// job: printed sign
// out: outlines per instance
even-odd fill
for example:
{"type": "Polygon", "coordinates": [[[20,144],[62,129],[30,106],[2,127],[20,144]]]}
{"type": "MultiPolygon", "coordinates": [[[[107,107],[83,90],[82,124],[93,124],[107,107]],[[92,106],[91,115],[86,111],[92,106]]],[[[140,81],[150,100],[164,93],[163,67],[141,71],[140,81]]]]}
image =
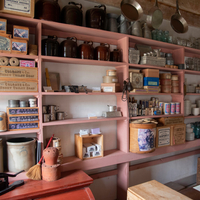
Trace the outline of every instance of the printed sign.
{"type": "Polygon", "coordinates": [[[158,147],[166,146],[170,145],[170,133],[171,135],[170,130],[171,130],[170,127],[166,127],[168,128],[162,128],[158,129],[158,147]]]}
{"type": "Polygon", "coordinates": [[[152,128],[154,129],[138,129],[138,140],[139,150],[142,151],[149,151],[154,149],[155,147],[155,142],[156,132],[156,128],[152,128]]]}

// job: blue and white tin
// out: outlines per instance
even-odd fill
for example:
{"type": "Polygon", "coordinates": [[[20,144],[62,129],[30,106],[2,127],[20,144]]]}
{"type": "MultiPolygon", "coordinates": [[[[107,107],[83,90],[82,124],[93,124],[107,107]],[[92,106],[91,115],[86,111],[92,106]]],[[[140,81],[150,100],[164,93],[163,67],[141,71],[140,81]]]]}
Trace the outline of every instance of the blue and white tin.
{"type": "Polygon", "coordinates": [[[170,113],[170,103],[164,103],[164,113],[165,115],[169,115],[170,113]]]}

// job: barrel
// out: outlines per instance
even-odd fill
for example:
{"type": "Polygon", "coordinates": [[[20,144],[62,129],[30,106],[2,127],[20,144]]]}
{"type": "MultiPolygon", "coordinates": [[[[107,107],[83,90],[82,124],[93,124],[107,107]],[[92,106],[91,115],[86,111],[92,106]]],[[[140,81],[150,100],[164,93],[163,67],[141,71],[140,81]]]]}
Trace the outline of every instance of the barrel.
{"type": "Polygon", "coordinates": [[[155,149],[156,128],[156,124],[152,123],[146,124],[138,124],[130,123],[130,152],[135,153],[149,153],[154,151],[155,149]]]}
{"type": "Polygon", "coordinates": [[[11,172],[18,172],[22,170],[24,170],[26,171],[35,164],[35,155],[36,143],[35,145],[36,139],[32,138],[20,137],[22,138],[14,138],[7,140],[7,146],[8,164],[8,171],[11,172]]]}

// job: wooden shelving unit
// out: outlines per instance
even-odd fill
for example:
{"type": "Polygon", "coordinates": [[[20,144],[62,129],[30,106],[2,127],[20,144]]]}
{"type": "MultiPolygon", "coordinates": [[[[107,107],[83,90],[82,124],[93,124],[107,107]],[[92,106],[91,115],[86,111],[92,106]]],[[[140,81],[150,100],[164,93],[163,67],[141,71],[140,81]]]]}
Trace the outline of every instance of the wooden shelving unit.
{"type": "MultiPolygon", "coordinates": [[[[40,128],[35,130],[9,131],[0,133],[0,135],[21,134],[37,133],[38,139],[43,142],[44,139],[43,134],[44,128],[50,126],[54,126],[89,123],[116,121],[117,131],[116,137],[117,143],[117,149],[109,150],[104,150],[104,157],[86,160],[83,161],[75,156],[65,157],[61,169],[62,171],[66,171],[74,169],[78,169],[87,170],[99,168],[117,164],[118,166],[118,186],[124,193],[124,198],[129,184],[129,162],[133,161],[165,154],[173,152],[178,152],[185,149],[189,150],[199,146],[199,140],[195,140],[181,145],[175,146],[165,147],[157,149],[152,153],[144,154],[134,154],[129,152],[129,119],[127,102],[122,102],[121,97],[122,93],[77,93],[79,94],[74,93],[54,92],[56,93],[49,92],[47,93],[42,91],[42,75],[43,63],[48,62],[59,63],[63,63],[67,69],[67,64],[82,65],[88,65],[96,67],[115,67],[119,76],[119,80],[122,90],[123,80],[127,79],[129,75],[129,68],[142,69],[148,68],[153,69],[158,69],[163,72],[171,72],[180,76],[180,93],[176,94],[172,93],[168,94],[158,93],[132,93],[131,96],[148,95],[162,95],[160,96],[170,95],[173,101],[177,101],[181,102],[181,113],[173,116],[184,116],[184,91],[183,84],[185,74],[200,75],[200,71],[194,71],[168,68],[153,66],[134,64],[130,64],[128,60],[128,51],[129,47],[133,47],[137,44],[142,44],[149,45],[153,48],[161,48],[163,52],[167,52],[172,53],[176,64],[183,64],[185,55],[195,55],[200,54],[200,50],[162,42],[139,37],[90,28],[42,20],[28,18],[0,13],[0,18],[6,18],[9,25],[29,26],[30,33],[35,35],[35,42],[38,46],[38,56],[34,56],[15,54],[10,54],[0,53],[0,56],[15,57],[23,59],[34,60],[37,62],[38,70],[38,92],[34,93],[0,92],[0,95],[10,95],[15,96],[24,95],[37,96],[39,104],[39,110],[40,128]],[[46,123],[42,123],[42,112],[43,98],[51,96],[63,98],[66,96],[79,96],[83,98],[90,95],[92,96],[99,95],[103,96],[114,95],[116,98],[116,103],[123,113],[123,117],[109,118],[99,118],[90,120],[86,118],[68,119],[60,121],[54,121],[46,123]],[[78,40],[86,40],[100,43],[101,42],[117,46],[117,47],[123,50],[123,61],[121,62],[102,61],[92,60],[84,60],[76,58],[69,58],[46,56],[41,55],[41,44],[42,36],[46,36],[48,35],[55,35],[60,38],[72,37],[77,37],[78,40]]],[[[167,117],[173,117],[170,115],[162,115],[160,116],[144,116],[129,118],[132,119],[167,117]]],[[[193,118],[200,118],[200,116],[188,116],[184,119],[193,118]]],[[[25,178],[25,173],[19,177],[21,178],[25,178]]],[[[200,95],[188,93],[187,95],[200,95]]],[[[56,65],[55,71],[60,66],[56,65]]]]}

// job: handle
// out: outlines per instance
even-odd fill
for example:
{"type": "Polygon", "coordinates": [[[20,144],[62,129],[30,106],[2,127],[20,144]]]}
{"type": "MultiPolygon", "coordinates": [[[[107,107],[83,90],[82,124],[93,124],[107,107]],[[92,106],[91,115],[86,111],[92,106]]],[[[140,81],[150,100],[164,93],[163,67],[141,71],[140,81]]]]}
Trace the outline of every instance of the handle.
{"type": "Polygon", "coordinates": [[[67,37],[67,40],[71,40],[77,42],[77,38],[75,37],[67,37]]]}
{"type": "Polygon", "coordinates": [[[100,45],[105,46],[107,45],[107,48],[110,48],[110,45],[107,43],[100,43],[100,45]]]}
{"type": "Polygon", "coordinates": [[[179,9],[179,7],[178,0],[176,0],[176,14],[177,12],[180,16],[181,15],[179,9]]]}
{"type": "MultiPolygon", "coordinates": [[[[54,136],[54,133],[51,138],[50,138],[48,143],[46,147],[47,148],[48,148],[54,136]]],[[[37,163],[40,164],[41,164],[43,158],[43,154],[39,162],[37,163]]]]}
{"type": "Polygon", "coordinates": [[[100,8],[103,7],[104,8],[104,12],[106,12],[106,6],[102,4],[99,5],[94,7],[100,8]]]}
{"type": "Polygon", "coordinates": [[[88,44],[92,46],[93,44],[93,42],[91,41],[84,41],[84,44],[88,44]]]}
{"type": "Polygon", "coordinates": [[[80,6],[79,10],[80,9],[82,9],[82,4],[77,3],[73,2],[69,2],[68,4],[72,4],[76,6],[80,6]]]}

